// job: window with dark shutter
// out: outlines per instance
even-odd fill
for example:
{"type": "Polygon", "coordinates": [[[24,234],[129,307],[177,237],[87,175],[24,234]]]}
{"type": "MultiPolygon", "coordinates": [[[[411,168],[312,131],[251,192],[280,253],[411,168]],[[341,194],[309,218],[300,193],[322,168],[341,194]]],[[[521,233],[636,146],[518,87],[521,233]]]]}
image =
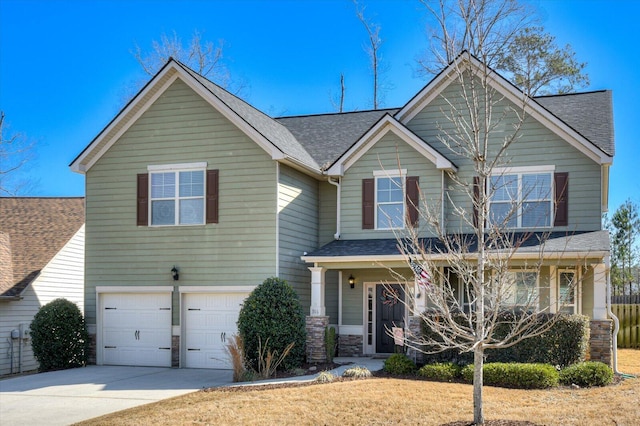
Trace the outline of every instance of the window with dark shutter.
{"type": "Polygon", "coordinates": [[[148,193],[148,181],[149,177],[148,174],[137,174],[137,226],[148,226],[148,210],[149,206],[148,193]]]}
{"type": "Polygon", "coordinates": [[[219,170],[207,170],[206,201],[206,223],[218,223],[219,217],[218,218],[219,182],[219,170]]]}
{"type": "Polygon", "coordinates": [[[362,180],[362,229],[375,229],[375,179],[371,178],[362,180]]]}
{"type": "Polygon", "coordinates": [[[558,172],[554,174],[555,194],[555,215],[554,226],[568,226],[568,172],[558,172]]]}
{"type": "Polygon", "coordinates": [[[410,176],[406,178],[406,204],[408,224],[414,227],[418,226],[419,222],[419,205],[420,201],[419,190],[419,177],[415,176],[410,176]]]}

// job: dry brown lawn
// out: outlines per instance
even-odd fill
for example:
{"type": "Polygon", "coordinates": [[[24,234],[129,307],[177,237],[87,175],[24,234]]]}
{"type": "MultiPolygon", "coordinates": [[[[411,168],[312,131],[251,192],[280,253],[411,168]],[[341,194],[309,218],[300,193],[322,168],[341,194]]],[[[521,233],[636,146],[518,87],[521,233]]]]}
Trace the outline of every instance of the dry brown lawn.
{"type": "MultiPolygon", "coordinates": [[[[82,425],[186,425],[199,424],[222,425],[359,425],[396,424],[409,425],[434,425],[463,420],[472,420],[472,387],[468,385],[382,378],[340,382],[302,387],[293,387],[264,390],[224,391],[197,392],[176,398],[127,410],[87,421],[82,425]]],[[[533,390],[519,390],[485,387],[485,415],[487,420],[495,419],[526,420],[545,425],[640,425],[640,378],[627,380],[604,388],[533,390]]],[[[619,371],[640,375],[640,350],[619,350],[619,371]]]]}

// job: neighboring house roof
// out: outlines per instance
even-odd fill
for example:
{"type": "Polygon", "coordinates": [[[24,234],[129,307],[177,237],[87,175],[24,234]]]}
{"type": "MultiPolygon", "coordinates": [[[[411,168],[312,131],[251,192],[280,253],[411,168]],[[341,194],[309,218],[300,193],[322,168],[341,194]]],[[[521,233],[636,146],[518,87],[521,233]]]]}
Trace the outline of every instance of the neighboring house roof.
{"type": "Polygon", "coordinates": [[[17,297],[38,276],[40,272],[84,224],[84,198],[0,198],[0,297],[17,297]]]}
{"type": "Polygon", "coordinates": [[[536,97],[534,99],[541,105],[570,126],[610,156],[615,155],[612,98],[612,92],[608,90],[590,92],[536,97]]]}
{"type": "MultiPolygon", "coordinates": [[[[608,231],[590,231],[588,232],[567,232],[537,233],[517,232],[512,235],[513,241],[518,241],[518,256],[540,257],[543,252],[545,257],[552,256],[572,256],[597,257],[610,250],[608,231]],[[544,241],[542,252],[540,241],[544,241]]],[[[375,257],[385,258],[402,256],[398,247],[399,241],[395,239],[365,239],[361,240],[335,240],[314,251],[302,257],[304,261],[309,262],[328,261],[332,258],[340,258],[345,261],[351,258],[355,261],[375,257]]],[[[446,250],[439,238],[425,238],[420,240],[428,253],[437,257],[446,250]]],[[[477,253],[477,241],[474,233],[458,236],[468,244],[468,253],[477,253]]]]}

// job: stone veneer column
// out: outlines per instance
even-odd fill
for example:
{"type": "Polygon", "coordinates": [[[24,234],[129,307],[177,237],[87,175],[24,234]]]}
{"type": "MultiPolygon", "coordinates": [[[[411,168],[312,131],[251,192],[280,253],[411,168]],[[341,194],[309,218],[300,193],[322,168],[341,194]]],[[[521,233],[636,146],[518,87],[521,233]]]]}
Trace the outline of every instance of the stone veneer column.
{"type": "MultiPolygon", "coordinates": [[[[418,316],[409,316],[409,325],[408,330],[404,330],[407,334],[405,339],[410,342],[415,342],[422,337],[421,318],[418,316]]],[[[412,358],[416,363],[420,364],[424,362],[424,354],[420,351],[413,348],[408,347],[406,351],[408,357],[412,358]]],[[[415,343],[411,343],[411,346],[416,347],[418,346],[415,343]]]]}
{"type": "Polygon", "coordinates": [[[173,335],[172,337],[171,356],[171,366],[175,368],[179,367],[180,355],[179,357],[180,351],[180,336],[173,335]]]}
{"type": "Polygon", "coordinates": [[[605,363],[610,367],[612,367],[612,320],[608,319],[606,320],[594,320],[590,321],[589,359],[592,361],[597,361],[605,363]]]}
{"type": "Polygon", "coordinates": [[[324,340],[325,342],[325,331],[329,323],[329,316],[306,316],[306,330],[307,334],[306,345],[306,354],[308,363],[323,363],[327,361],[326,350],[324,340]]]}

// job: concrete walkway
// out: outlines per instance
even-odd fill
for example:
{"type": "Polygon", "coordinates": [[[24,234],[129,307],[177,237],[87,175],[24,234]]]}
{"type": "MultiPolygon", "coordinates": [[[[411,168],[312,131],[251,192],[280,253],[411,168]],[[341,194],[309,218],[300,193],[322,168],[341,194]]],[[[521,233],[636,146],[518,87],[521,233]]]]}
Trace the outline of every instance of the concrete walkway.
{"type": "MultiPolygon", "coordinates": [[[[227,370],[178,369],[146,367],[92,366],[82,368],[43,373],[0,380],[0,426],[25,425],[66,425],[110,413],[197,391],[204,388],[232,385],[232,372],[227,370]]],[[[368,358],[335,358],[335,362],[343,365],[331,372],[340,376],[344,370],[355,365],[366,367],[371,371],[381,370],[384,360],[368,358]]],[[[319,372],[314,375],[247,383],[246,385],[257,385],[270,383],[310,381],[316,377],[319,372]]]]}

